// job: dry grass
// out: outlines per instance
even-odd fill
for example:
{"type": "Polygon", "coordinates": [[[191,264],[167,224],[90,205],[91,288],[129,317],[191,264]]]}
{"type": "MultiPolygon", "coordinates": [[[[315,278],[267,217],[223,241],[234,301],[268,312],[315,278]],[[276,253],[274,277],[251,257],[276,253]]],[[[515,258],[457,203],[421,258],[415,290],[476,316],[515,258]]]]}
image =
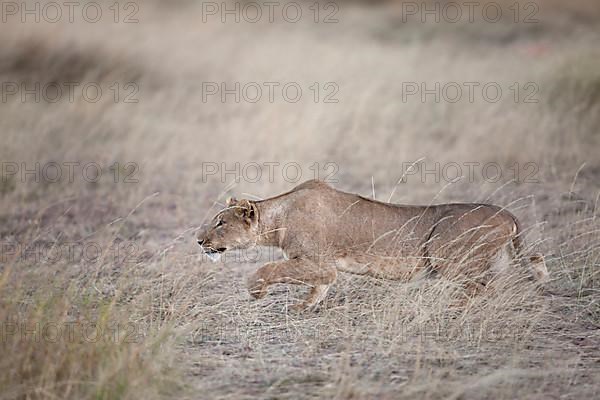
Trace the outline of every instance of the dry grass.
{"type": "Polygon", "coordinates": [[[103,87],[135,81],[139,86],[138,104],[115,103],[109,89],[99,102],[21,103],[16,97],[0,104],[0,161],[22,163],[97,162],[105,172],[97,183],[86,182],[78,171],[72,183],[3,176],[0,184],[0,399],[231,398],[595,398],[600,394],[600,319],[599,290],[600,242],[599,203],[598,58],[590,50],[600,39],[592,2],[542,2],[539,24],[435,24],[403,23],[394,4],[371,6],[342,1],[338,24],[290,23],[201,23],[200,4],[155,1],[140,6],[139,24],[113,24],[110,18],[99,23],[20,24],[13,21],[1,24],[0,75],[2,82],[99,82],[103,87]],[[192,234],[228,194],[267,197],[292,187],[277,168],[273,183],[265,174],[258,183],[202,176],[202,162],[242,163],[299,162],[305,179],[315,176],[310,166],[319,163],[322,178],[326,162],[335,163],[338,188],[400,203],[459,201],[492,202],[509,208],[523,220],[529,244],[546,255],[553,280],[547,293],[538,292],[521,269],[497,281],[496,288],[466,302],[461,284],[437,277],[407,284],[343,275],[317,312],[296,314],[287,309],[307,289],[277,285],[266,299],[251,301],[244,285],[246,275],[279,253],[261,249],[260,257],[234,256],[214,265],[199,256],[192,234]],[[298,82],[306,93],[300,102],[202,102],[202,81],[225,82],[298,82]],[[402,101],[402,82],[473,82],[498,82],[506,93],[498,103],[402,101]],[[494,162],[503,168],[504,176],[494,184],[477,175],[454,183],[411,175],[398,184],[407,164],[419,160],[426,169],[437,163],[494,162]],[[335,81],[340,87],[337,104],[313,103],[309,85],[335,81]],[[101,256],[92,260],[78,252],[56,258],[34,256],[71,244],[99,246],[101,256]],[[534,81],[539,87],[538,104],[514,103],[509,85],[534,81]],[[73,326],[72,335],[55,340],[44,326],[73,326]],[[137,163],[136,183],[122,183],[127,162],[137,163]],[[523,183],[526,162],[536,163],[535,181],[523,183]],[[512,181],[515,162],[520,164],[520,181],[512,181]],[[99,340],[89,340],[89,328],[102,332],[99,340]],[[109,167],[119,162],[119,183],[109,167]]]}

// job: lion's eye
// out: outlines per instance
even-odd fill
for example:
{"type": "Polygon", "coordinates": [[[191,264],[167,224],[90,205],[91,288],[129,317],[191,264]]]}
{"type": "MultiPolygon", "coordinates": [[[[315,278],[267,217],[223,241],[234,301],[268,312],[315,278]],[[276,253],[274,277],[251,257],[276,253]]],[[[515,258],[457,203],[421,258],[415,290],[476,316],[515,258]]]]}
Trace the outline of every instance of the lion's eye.
{"type": "Polygon", "coordinates": [[[223,220],[218,220],[215,226],[215,227],[219,227],[223,225],[224,224],[223,220]]]}

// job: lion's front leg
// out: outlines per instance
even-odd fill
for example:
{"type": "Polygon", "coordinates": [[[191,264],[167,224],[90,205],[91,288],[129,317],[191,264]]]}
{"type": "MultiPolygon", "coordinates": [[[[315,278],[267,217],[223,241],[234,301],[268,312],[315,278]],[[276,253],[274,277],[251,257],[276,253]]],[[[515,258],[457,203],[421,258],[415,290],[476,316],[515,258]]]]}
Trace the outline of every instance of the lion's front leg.
{"type": "Polygon", "coordinates": [[[247,284],[250,294],[256,298],[261,298],[265,296],[269,285],[278,283],[299,284],[308,285],[312,287],[308,297],[294,308],[308,308],[322,301],[325,296],[330,285],[335,282],[337,275],[337,270],[333,265],[324,263],[319,264],[311,260],[300,258],[293,258],[293,259],[271,262],[264,265],[248,278],[247,284]]]}

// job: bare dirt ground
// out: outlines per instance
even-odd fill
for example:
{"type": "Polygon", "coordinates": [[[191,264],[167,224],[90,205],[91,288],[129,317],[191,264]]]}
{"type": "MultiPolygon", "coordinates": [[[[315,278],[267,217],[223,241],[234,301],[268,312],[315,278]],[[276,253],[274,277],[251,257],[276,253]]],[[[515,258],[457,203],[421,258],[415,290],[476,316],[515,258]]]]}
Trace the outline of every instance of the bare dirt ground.
{"type": "Polygon", "coordinates": [[[597,216],[600,196],[600,35],[597,5],[592,2],[540,2],[533,22],[523,23],[526,2],[516,23],[508,2],[496,2],[506,13],[500,21],[421,22],[418,14],[404,20],[401,3],[370,5],[343,1],[330,10],[321,5],[318,24],[309,3],[301,3],[304,17],[294,24],[277,14],[273,22],[220,21],[220,15],[203,15],[202,3],[155,1],[129,9],[122,3],[117,24],[109,3],[100,2],[105,16],[96,24],[76,17],[74,23],[22,22],[10,16],[1,24],[0,73],[4,97],[0,107],[2,179],[0,186],[0,399],[83,398],[232,398],[499,398],[594,398],[600,396],[600,223],[597,216]],[[530,248],[545,254],[552,279],[544,293],[538,290],[521,267],[498,279],[497,289],[465,301],[461,284],[436,277],[405,284],[344,274],[316,312],[295,313],[288,309],[307,289],[280,285],[261,301],[252,300],[245,287],[245,277],[264,262],[281,256],[276,250],[262,249],[228,255],[214,265],[199,253],[193,234],[230,196],[267,198],[315,176],[332,181],[337,188],[396,203],[489,202],[507,207],[522,220],[530,248]],[[9,83],[29,84],[97,83],[104,92],[95,103],[76,88],[73,101],[26,98],[9,83]],[[207,83],[236,84],[258,83],[265,90],[259,102],[249,101],[251,94],[206,96],[207,83]],[[406,96],[413,84],[434,88],[437,82],[466,90],[458,101],[450,101],[451,94],[406,96]],[[295,83],[304,95],[295,103],[278,91],[270,102],[264,82],[295,83]],[[501,87],[502,97],[493,102],[477,89],[471,102],[465,87],[467,82],[501,87]],[[81,170],[91,162],[103,175],[92,179],[81,170]],[[55,179],[51,163],[59,164],[64,176],[55,179]],[[321,23],[333,9],[336,23],[321,23]],[[138,23],[121,23],[131,13],[138,23]]]}

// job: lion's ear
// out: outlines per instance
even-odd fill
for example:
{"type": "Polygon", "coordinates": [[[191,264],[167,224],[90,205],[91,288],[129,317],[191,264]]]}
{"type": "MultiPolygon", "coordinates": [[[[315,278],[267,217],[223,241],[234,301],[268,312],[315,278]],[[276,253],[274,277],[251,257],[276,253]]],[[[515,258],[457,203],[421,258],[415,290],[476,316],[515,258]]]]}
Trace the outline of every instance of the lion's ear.
{"type": "Polygon", "coordinates": [[[241,199],[237,204],[236,208],[239,215],[248,223],[252,222],[256,219],[257,213],[257,208],[255,203],[251,201],[246,199],[241,199]]]}
{"type": "Polygon", "coordinates": [[[236,202],[237,204],[237,199],[236,199],[233,197],[228,197],[226,200],[226,204],[228,207],[234,205],[236,202]]]}

